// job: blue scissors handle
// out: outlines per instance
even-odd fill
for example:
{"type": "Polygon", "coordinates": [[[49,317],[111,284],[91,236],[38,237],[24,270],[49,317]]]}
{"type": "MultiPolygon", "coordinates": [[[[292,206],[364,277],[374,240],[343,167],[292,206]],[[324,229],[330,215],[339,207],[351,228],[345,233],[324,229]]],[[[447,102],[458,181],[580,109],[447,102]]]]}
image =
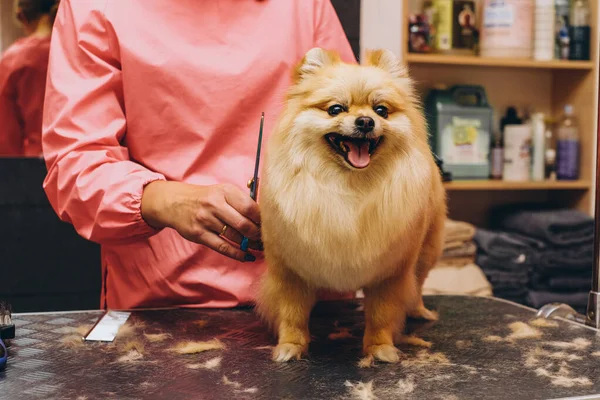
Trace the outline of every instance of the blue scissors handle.
{"type": "MultiPolygon", "coordinates": [[[[254,200],[256,200],[257,191],[258,187],[258,178],[254,179],[254,178],[248,182],[248,186],[250,189],[250,197],[254,200]]],[[[248,250],[249,240],[247,237],[243,237],[240,247],[241,251],[246,251],[248,250]]]]}

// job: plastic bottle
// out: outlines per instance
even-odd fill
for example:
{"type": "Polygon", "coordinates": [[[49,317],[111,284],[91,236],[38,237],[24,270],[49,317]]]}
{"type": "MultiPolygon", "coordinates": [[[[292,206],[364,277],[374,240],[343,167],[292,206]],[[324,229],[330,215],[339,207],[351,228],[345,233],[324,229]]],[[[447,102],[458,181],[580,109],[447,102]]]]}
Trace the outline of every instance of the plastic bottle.
{"type": "Polygon", "coordinates": [[[569,60],[590,60],[590,48],[591,30],[589,20],[589,16],[590,12],[589,5],[587,0],[575,0],[570,11],[570,18],[569,35],[570,39],[569,60]]]}
{"type": "Polygon", "coordinates": [[[556,147],[555,138],[553,130],[553,126],[554,122],[550,120],[546,120],[546,124],[545,139],[544,143],[545,147],[544,155],[545,163],[545,179],[553,181],[556,180],[556,147]]]}
{"type": "Polygon", "coordinates": [[[554,0],[536,0],[535,5],[534,28],[534,46],[533,59],[544,61],[552,60],[554,56],[554,39],[555,17],[554,0]]]}
{"type": "Polygon", "coordinates": [[[533,49],[534,0],[483,0],[483,11],[481,33],[480,56],[487,57],[531,58],[533,49]]]}
{"type": "Polygon", "coordinates": [[[490,151],[491,159],[491,171],[490,178],[496,180],[501,180],[503,176],[504,155],[504,151],[503,136],[501,132],[496,132],[493,138],[491,152],[490,151]]]}
{"type": "Polygon", "coordinates": [[[519,117],[515,107],[508,107],[505,116],[500,119],[500,130],[502,141],[502,180],[520,181],[529,180],[529,168],[525,172],[522,167],[531,163],[523,158],[523,144],[529,139],[524,139],[524,131],[518,126],[523,124],[523,120],[519,117]],[[511,127],[508,133],[506,127],[511,127]]]}
{"type": "Polygon", "coordinates": [[[531,177],[533,181],[543,181],[545,177],[545,162],[544,158],[545,146],[545,132],[544,113],[534,113],[531,118],[532,134],[532,154],[531,177]]]}
{"type": "Polygon", "coordinates": [[[501,118],[500,125],[500,130],[502,135],[504,132],[504,127],[507,125],[515,125],[522,124],[522,119],[519,118],[515,107],[508,107],[505,116],[501,118]]]}
{"type": "Polygon", "coordinates": [[[558,180],[577,180],[579,176],[580,143],[579,132],[576,119],[573,114],[573,107],[570,105],[565,105],[564,110],[564,115],[557,129],[557,157],[556,172],[558,180]]]}
{"type": "Polygon", "coordinates": [[[569,16],[570,12],[569,7],[569,0],[555,0],[555,59],[569,59],[569,53],[570,39],[569,34],[569,16]]]}

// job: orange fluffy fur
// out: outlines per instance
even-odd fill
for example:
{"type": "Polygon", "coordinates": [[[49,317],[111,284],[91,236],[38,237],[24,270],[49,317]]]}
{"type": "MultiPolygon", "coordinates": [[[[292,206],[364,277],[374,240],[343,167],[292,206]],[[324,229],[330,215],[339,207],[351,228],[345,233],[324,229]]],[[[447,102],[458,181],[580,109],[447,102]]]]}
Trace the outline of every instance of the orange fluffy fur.
{"type": "Polygon", "coordinates": [[[269,142],[260,198],[263,239],[268,268],[260,287],[257,304],[259,313],[271,324],[278,337],[278,344],[273,352],[273,359],[281,362],[300,358],[307,349],[310,339],[308,319],[319,289],[347,292],[364,289],[366,330],[363,339],[363,353],[381,361],[398,362],[400,356],[393,339],[402,333],[407,315],[436,320],[436,314],[424,308],[420,292],[423,282],[442,251],[444,221],[446,217],[446,199],[440,175],[429,149],[425,122],[406,70],[391,52],[383,50],[371,51],[361,66],[343,63],[337,54],[320,49],[311,49],[296,68],[283,113],[269,142]],[[354,168],[327,143],[324,135],[333,132],[343,135],[355,134],[355,120],[360,116],[371,117],[376,123],[371,135],[384,138],[371,156],[369,166],[361,169],[354,168]],[[327,109],[335,104],[344,105],[344,112],[331,116],[327,109]],[[380,105],[387,107],[389,114],[385,119],[373,110],[380,105]]]}

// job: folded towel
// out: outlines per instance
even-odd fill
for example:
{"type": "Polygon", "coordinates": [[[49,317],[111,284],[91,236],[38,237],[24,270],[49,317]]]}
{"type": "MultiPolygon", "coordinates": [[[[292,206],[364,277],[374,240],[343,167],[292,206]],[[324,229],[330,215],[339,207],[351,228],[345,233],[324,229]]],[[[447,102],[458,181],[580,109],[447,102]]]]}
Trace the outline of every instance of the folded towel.
{"type": "Polygon", "coordinates": [[[561,248],[555,247],[545,249],[540,254],[540,258],[538,263],[536,263],[535,270],[540,272],[545,271],[551,273],[557,270],[584,271],[591,271],[593,265],[594,247],[593,242],[591,243],[578,246],[565,247],[561,248]]]}
{"type": "Polygon", "coordinates": [[[459,247],[465,242],[471,241],[475,233],[476,228],[472,225],[468,223],[464,222],[447,219],[445,223],[444,242],[444,249],[447,249],[459,247]]]}
{"type": "Polygon", "coordinates": [[[530,264],[536,261],[537,250],[541,249],[545,247],[544,243],[538,240],[514,233],[498,231],[492,231],[484,229],[478,229],[473,239],[478,248],[478,252],[487,254],[497,260],[502,260],[512,262],[520,259],[519,263],[526,263],[530,264]]]}
{"type": "Polygon", "coordinates": [[[586,310],[588,298],[589,291],[575,292],[566,292],[564,293],[556,292],[536,291],[530,290],[527,297],[528,303],[535,308],[539,308],[547,304],[555,302],[567,304],[579,311],[586,310]]]}
{"type": "Polygon", "coordinates": [[[527,288],[522,287],[516,288],[511,288],[493,287],[493,296],[521,304],[527,304],[527,296],[528,292],[527,288]]]}
{"type": "Polygon", "coordinates": [[[496,215],[497,222],[501,228],[519,233],[539,239],[555,246],[567,246],[593,242],[594,230],[594,219],[582,212],[577,210],[564,209],[546,210],[535,210],[528,207],[517,211],[507,212],[500,215],[496,215]]]}
{"type": "Polygon", "coordinates": [[[477,247],[473,241],[469,241],[461,244],[460,246],[446,249],[443,253],[441,257],[444,258],[465,257],[469,257],[474,258],[476,253],[477,247]]]}
{"type": "Polygon", "coordinates": [[[525,289],[517,292],[511,292],[499,290],[494,287],[493,294],[494,296],[500,298],[522,304],[528,304],[527,297],[528,293],[525,289]]]}
{"type": "Polygon", "coordinates": [[[436,264],[435,268],[450,267],[463,267],[469,264],[475,263],[474,257],[452,257],[450,258],[441,258],[436,264]]]}
{"type": "Polygon", "coordinates": [[[483,267],[482,269],[487,278],[495,289],[498,288],[527,288],[529,283],[529,277],[527,273],[518,272],[520,273],[499,271],[495,270],[487,270],[483,267]]]}
{"type": "Polygon", "coordinates": [[[536,259],[534,254],[527,256],[523,253],[516,256],[516,259],[508,259],[504,260],[495,258],[483,253],[478,253],[476,257],[476,264],[480,266],[484,271],[491,270],[510,272],[517,272],[527,275],[531,270],[533,265],[535,265],[536,259]]]}
{"type": "Polygon", "coordinates": [[[591,270],[582,275],[575,275],[577,276],[568,275],[550,276],[533,273],[530,278],[530,288],[535,290],[558,291],[589,291],[591,288],[591,277],[592,275],[591,270]]]}
{"type": "Polygon", "coordinates": [[[437,267],[431,270],[423,285],[423,294],[428,295],[452,294],[478,296],[492,296],[492,287],[479,267],[473,264],[468,264],[463,266],[447,267],[437,267]]]}

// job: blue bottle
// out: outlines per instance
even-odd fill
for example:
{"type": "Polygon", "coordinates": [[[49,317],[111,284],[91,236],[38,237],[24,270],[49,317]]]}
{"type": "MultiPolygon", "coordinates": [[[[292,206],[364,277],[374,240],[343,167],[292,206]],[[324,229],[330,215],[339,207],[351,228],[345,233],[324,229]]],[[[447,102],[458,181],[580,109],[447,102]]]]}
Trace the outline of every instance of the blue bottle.
{"type": "Polygon", "coordinates": [[[580,154],[580,142],[579,131],[576,119],[573,114],[573,107],[567,104],[564,109],[564,115],[557,130],[557,159],[556,172],[558,180],[575,180],[579,179],[580,154]]]}

